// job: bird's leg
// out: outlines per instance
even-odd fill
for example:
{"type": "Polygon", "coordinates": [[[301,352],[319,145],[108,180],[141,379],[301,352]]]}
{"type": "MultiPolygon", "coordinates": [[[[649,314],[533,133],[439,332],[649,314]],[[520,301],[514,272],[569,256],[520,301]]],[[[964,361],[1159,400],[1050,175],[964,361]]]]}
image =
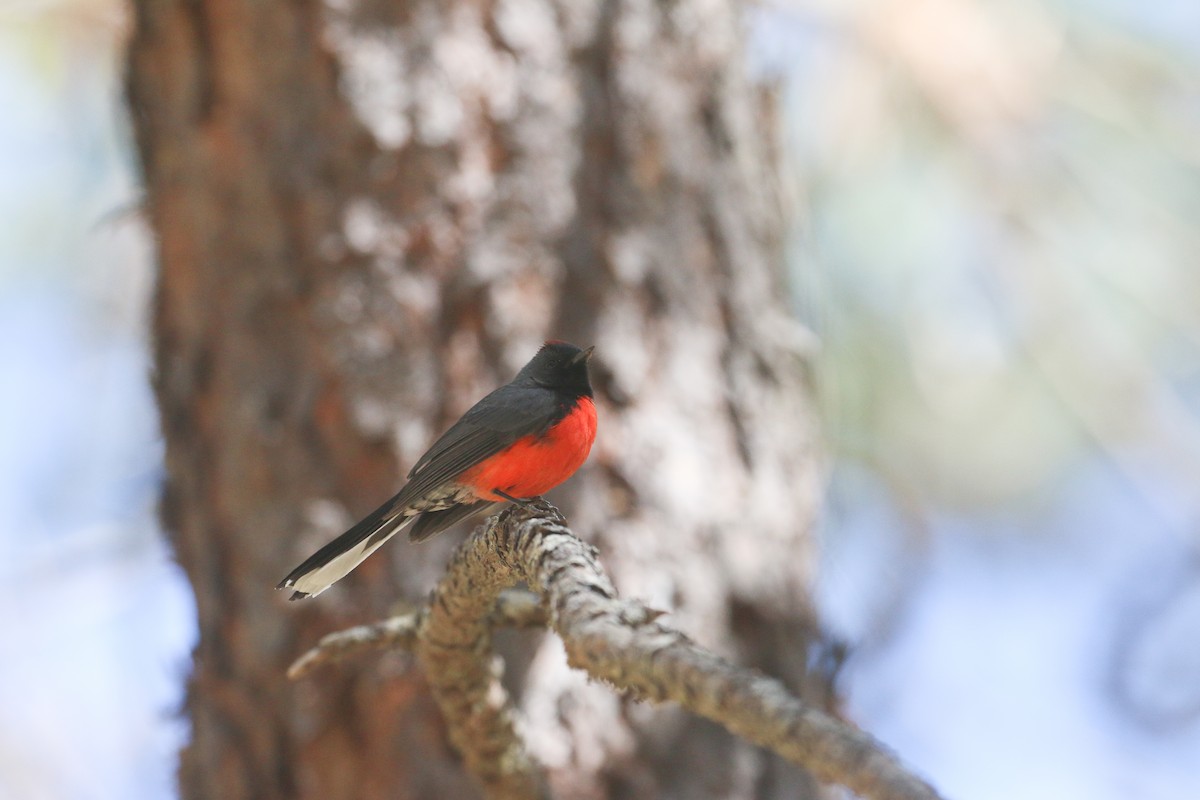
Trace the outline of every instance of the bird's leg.
{"type": "Polygon", "coordinates": [[[540,500],[540,497],[529,499],[518,499],[497,488],[492,490],[494,494],[527,510],[531,510],[534,506],[534,502],[540,500]]]}
{"type": "Polygon", "coordinates": [[[552,513],[557,519],[565,521],[561,513],[557,508],[547,502],[542,496],[520,499],[512,496],[498,489],[492,489],[493,493],[518,506],[523,510],[527,512],[534,512],[539,511],[552,513]]]}

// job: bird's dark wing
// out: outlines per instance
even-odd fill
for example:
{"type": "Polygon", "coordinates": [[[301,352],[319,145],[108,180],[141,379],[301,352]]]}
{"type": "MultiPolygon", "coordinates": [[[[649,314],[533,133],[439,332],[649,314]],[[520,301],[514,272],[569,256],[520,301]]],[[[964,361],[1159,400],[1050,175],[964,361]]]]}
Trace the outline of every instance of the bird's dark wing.
{"type": "Polygon", "coordinates": [[[460,505],[440,511],[425,512],[418,516],[416,520],[408,529],[408,538],[413,542],[421,542],[467,518],[490,511],[494,507],[503,505],[486,501],[480,502],[460,505]]]}
{"type": "Polygon", "coordinates": [[[544,432],[565,413],[555,391],[537,386],[522,386],[507,384],[490,393],[469,410],[428,449],[409,473],[409,482],[393,500],[393,507],[402,507],[453,479],[466,470],[494,455],[523,437],[544,432]]]}

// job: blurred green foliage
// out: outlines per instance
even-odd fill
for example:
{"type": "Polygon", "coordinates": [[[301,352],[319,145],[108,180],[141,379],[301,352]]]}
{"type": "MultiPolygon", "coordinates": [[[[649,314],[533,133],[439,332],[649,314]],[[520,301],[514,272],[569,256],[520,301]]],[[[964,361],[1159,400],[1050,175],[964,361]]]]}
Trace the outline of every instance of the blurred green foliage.
{"type": "Polygon", "coordinates": [[[1101,451],[1171,522],[1191,524],[1200,516],[1200,500],[1181,500],[1177,488],[1200,482],[1200,432],[1196,417],[1200,370],[1200,12],[1175,5],[981,0],[886,0],[833,3],[814,1],[771,8],[803,31],[803,44],[787,76],[796,169],[806,208],[797,236],[795,274],[807,315],[821,334],[820,398],[834,455],[865,463],[918,503],[963,510],[1027,505],[1057,486],[1079,460],[1101,451]]]}

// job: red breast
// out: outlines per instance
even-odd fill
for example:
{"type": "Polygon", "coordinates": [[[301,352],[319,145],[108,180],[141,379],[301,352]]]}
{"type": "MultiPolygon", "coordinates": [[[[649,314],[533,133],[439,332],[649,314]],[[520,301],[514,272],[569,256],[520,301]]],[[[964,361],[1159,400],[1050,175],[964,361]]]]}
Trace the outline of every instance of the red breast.
{"type": "Polygon", "coordinates": [[[479,499],[501,502],[505,499],[492,492],[498,489],[515,498],[532,498],[543,494],[568,479],[586,460],[595,438],[597,427],[596,411],[591,397],[577,398],[573,410],[542,434],[523,437],[507,448],[462,473],[457,482],[472,488],[479,499]]]}

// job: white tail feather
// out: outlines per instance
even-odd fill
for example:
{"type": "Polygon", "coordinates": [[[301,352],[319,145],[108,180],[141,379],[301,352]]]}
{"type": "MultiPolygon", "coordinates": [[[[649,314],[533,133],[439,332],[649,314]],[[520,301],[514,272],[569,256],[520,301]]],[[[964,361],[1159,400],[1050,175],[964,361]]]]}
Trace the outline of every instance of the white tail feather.
{"type": "Polygon", "coordinates": [[[347,575],[394,535],[404,525],[396,525],[387,534],[368,546],[369,537],[326,563],[300,576],[286,586],[304,595],[316,596],[326,590],[334,583],[347,575]]]}

